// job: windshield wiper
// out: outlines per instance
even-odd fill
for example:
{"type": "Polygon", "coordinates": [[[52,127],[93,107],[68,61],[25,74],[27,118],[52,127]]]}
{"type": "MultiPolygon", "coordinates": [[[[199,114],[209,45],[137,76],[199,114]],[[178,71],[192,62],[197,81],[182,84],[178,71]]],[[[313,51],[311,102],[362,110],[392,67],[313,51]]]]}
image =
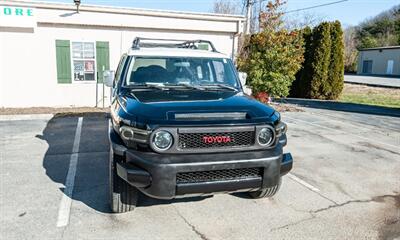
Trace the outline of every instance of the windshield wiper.
{"type": "Polygon", "coordinates": [[[132,89],[136,87],[140,87],[153,88],[161,90],[165,90],[167,87],[168,89],[168,87],[161,83],[142,83],[138,84],[128,85],[127,87],[132,89]]]}
{"type": "Polygon", "coordinates": [[[200,86],[196,85],[194,85],[187,83],[179,83],[175,86],[182,86],[190,89],[203,90],[204,90],[204,88],[200,86]]]}
{"type": "Polygon", "coordinates": [[[225,84],[209,84],[207,85],[201,85],[199,86],[210,87],[217,87],[227,89],[233,91],[237,91],[239,90],[235,88],[225,84]]]}
{"type": "Polygon", "coordinates": [[[163,90],[174,89],[181,88],[192,89],[201,90],[205,90],[203,87],[192,85],[188,83],[169,84],[157,83],[142,83],[140,84],[134,84],[129,86],[129,88],[141,87],[152,88],[163,90]]]}
{"type": "Polygon", "coordinates": [[[166,85],[162,83],[141,83],[139,84],[134,84],[126,86],[126,87],[131,89],[140,88],[150,88],[162,90],[166,90],[170,89],[183,87],[189,89],[204,90],[208,90],[221,88],[237,92],[239,90],[231,86],[224,84],[215,84],[197,85],[193,85],[188,83],[168,84],[166,85]]]}

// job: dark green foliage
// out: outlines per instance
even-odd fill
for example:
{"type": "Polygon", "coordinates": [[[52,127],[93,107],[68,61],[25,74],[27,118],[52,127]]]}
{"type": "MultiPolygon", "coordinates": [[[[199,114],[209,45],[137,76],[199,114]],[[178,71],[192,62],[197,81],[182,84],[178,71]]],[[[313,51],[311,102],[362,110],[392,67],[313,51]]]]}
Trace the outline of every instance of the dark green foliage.
{"type": "Polygon", "coordinates": [[[302,36],[303,38],[305,51],[304,56],[305,61],[303,63],[300,71],[296,75],[296,81],[293,83],[291,91],[291,96],[305,98],[328,99],[337,99],[343,90],[344,70],[344,44],[343,33],[340,22],[336,21],[337,22],[323,22],[312,30],[309,28],[302,29],[302,36]]]}
{"type": "Polygon", "coordinates": [[[360,41],[358,45],[358,49],[370,48],[379,47],[380,44],[379,44],[377,39],[369,35],[366,35],[366,33],[363,37],[359,37],[360,39],[360,41]]]}
{"type": "Polygon", "coordinates": [[[313,30],[313,38],[311,62],[310,77],[310,98],[326,99],[330,91],[330,85],[328,81],[328,71],[330,63],[331,51],[330,23],[324,22],[319,25],[313,30]]]}
{"type": "Polygon", "coordinates": [[[310,71],[311,69],[310,60],[312,56],[312,29],[308,26],[302,30],[301,33],[303,38],[305,51],[304,54],[304,61],[301,68],[296,74],[296,78],[291,87],[290,94],[291,97],[297,97],[304,98],[309,97],[310,81],[307,80],[310,79],[310,71]]]}
{"type": "Polygon", "coordinates": [[[332,100],[338,98],[341,93],[343,89],[344,81],[344,47],[343,32],[339,21],[336,21],[331,24],[330,28],[331,44],[330,62],[328,72],[328,82],[330,86],[330,90],[325,93],[325,97],[332,100]]]}
{"type": "Polygon", "coordinates": [[[242,71],[247,72],[248,76],[248,81],[252,89],[255,96],[260,93],[266,93],[272,97],[284,97],[288,96],[291,84],[294,81],[296,72],[300,69],[303,58],[303,47],[302,49],[303,41],[298,32],[289,32],[285,30],[271,31],[273,30],[266,30],[251,36],[243,51],[247,54],[242,54],[238,59],[238,68],[242,71]]]}
{"type": "Polygon", "coordinates": [[[297,72],[300,68],[303,61],[303,56],[304,52],[303,45],[303,39],[298,31],[289,31],[283,27],[283,22],[281,18],[282,14],[280,8],[283,3],[278,0],[268,2],[266,11],[260,15],[261,32],[245,37],[241,51],[237,61],[238,68],[248,74],[248,82],[252,89],[254,96],[261,101],[267,98],[264,96],[279,97],[284,97],[288,96],[290,88],[297,72]]]}

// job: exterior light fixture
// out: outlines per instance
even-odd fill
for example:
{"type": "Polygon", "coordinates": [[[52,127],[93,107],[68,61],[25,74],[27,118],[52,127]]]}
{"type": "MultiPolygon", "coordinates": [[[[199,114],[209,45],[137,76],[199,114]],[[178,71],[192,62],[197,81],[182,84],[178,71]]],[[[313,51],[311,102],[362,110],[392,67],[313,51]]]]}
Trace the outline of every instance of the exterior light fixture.
{"type": "Polygon", "coordinates": [[[77,13],[79,13],[79,7],[81,3],[81,0],[74,0],[74,2],[77,8],[77,13]]]}

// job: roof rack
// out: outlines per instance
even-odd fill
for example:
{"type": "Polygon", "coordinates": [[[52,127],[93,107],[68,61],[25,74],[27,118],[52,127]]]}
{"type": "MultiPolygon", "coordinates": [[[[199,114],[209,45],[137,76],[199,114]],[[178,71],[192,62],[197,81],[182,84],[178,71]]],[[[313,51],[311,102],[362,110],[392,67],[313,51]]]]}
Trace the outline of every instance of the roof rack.
{"type": "MultiPolygon", "coordinates": [[[[200,49],[207,50],[200,47],[198,46],[201,44],[206,44],[210,47],[212,52],[218,52],[214,46],[211,41],[205,40],[188,40],[168,39],[146,38],[136,37],[133,42],[132,47],[134,49],[140,49],[140,47],[159,47],[180,48],[196,49],[200,49]]],[[[208,46],[207,49],[208,51],[208,46]]]]}

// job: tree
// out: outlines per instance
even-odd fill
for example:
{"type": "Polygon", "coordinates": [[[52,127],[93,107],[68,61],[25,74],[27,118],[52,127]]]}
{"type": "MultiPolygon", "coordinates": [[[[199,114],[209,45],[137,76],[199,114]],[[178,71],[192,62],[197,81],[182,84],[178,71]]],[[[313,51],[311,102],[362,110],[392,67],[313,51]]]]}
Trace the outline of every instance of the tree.
{"type": "Polygon", "coordinates": [[[397,31],[399,23],[398,20],[400,17],[400,5],[397,5],[392,8],[388,10],[383,12],[376,16],[361,23],[357,28],[356,37],[358,44],[357,48],[363,48],[378,47],[394,45],[400,44],[399,41],[399,36],[397,31]]]}
{"type": "Polygon", "coordinates": [[[357,47],[359,49],[370,48],[379,47],[379,44],[376,38],[368,34],[363,34],[363,35],[361,38],[360,36],[358,37],[359,41],[359,43],[357,47]]]}
{"type": "Polygon", "coordinates": [[[304,53],[302,37],[298,31],[289,31],[283,27],[281,7],[284,3],[279,0],[272,2],[268,2],[266,11],[260,14],[260,33],[254,34],[245,38],[244,45],[238,57],[238,66],[241,71],[247,72],[248,76],[248,80],[252,89],[256,96],[261,96],[267,94],[273,97],[286,97],[289,93],[289,89],[303,61],[303,53],[304,53]]]}
{"type": "Polygon", "coordinates": [[[317,25],[325,20],[325,17],[316,13],[312,12],[307,12],[301,13],[295,12],[297,13],[291,13],[287,15],[284,16],[284,24],[286,28],[290,30],[299,29],[303,29],[307,27],[313,27],[317,25]]]}
{"type": "Polygon", "coordinates": [[[296,97],[305,98],[309,97],[310,87],[310,82],[309,80],[311,76],[310,77],[311,67],[310,62],[312,55],[312,29],[308,26],[303,29],[302,29],[301,33],[304,43],[304,60],[302,64],[301,69],[296,73],[295,80],[292,85],[291,87],[290,94],[292,97],[296,97]]]}
{"type": "Polygon", "coordinates": [[[229,0],[215,0],[213,6],[212,12],[214,13],[225,14],[237,14],[241,11],[239,11],[239,6],[236,2],[229,0]]]}
{"type": "Polygon", "coordinates": [[[357,68],[357,58],[358,54],[356,46],[357,46],[356,37],[356,31],[355,27],[349,27],[345,29],[344,34],[344,44],[345,48],[344,59],[344,64],[345,72],[353,73],[356,72],[357,68]]]}
{"type": "Polygon", "coordinates": [[[300,71],[296,75],[296,80],[293,84],[291,91],[291,95],[295,97],[325,99],[337,99],[343,90],[344,72],[344,45],[343,32],[339,21],[333,22],[323,22],[312,30],[308,27],[302,30],[305,51],[304,56],[305,60],[300,71]]]}
{"type": "Polygon", "coordinates": [[[331,47],[329,68],[328,69],[328,77],[329,91],[326,92],[325,95],[326,98],[332,100],[337,99],[341,93],[343,89],[344,83],[344,45],[343,32],[339,21],[331,22],[330,29],[331,47]]]}
{"type": "Polygon", "coordinates": [[[396,30],[397,40],[397,44],[400,45],[400,9],[397,17],[398,18],[395,23],[396,30]]]}
{"type": "Polygon", "coordinates": [[[310,80],[310,97],[320,99],[326,99],[330,91],[330,85],[327,80],[328,80],[328,71],[330,63],[331,51],[330,23],[324,22],[319,25],[313,30],[313,42],[310,73],[311,73],[310,80]]]}

